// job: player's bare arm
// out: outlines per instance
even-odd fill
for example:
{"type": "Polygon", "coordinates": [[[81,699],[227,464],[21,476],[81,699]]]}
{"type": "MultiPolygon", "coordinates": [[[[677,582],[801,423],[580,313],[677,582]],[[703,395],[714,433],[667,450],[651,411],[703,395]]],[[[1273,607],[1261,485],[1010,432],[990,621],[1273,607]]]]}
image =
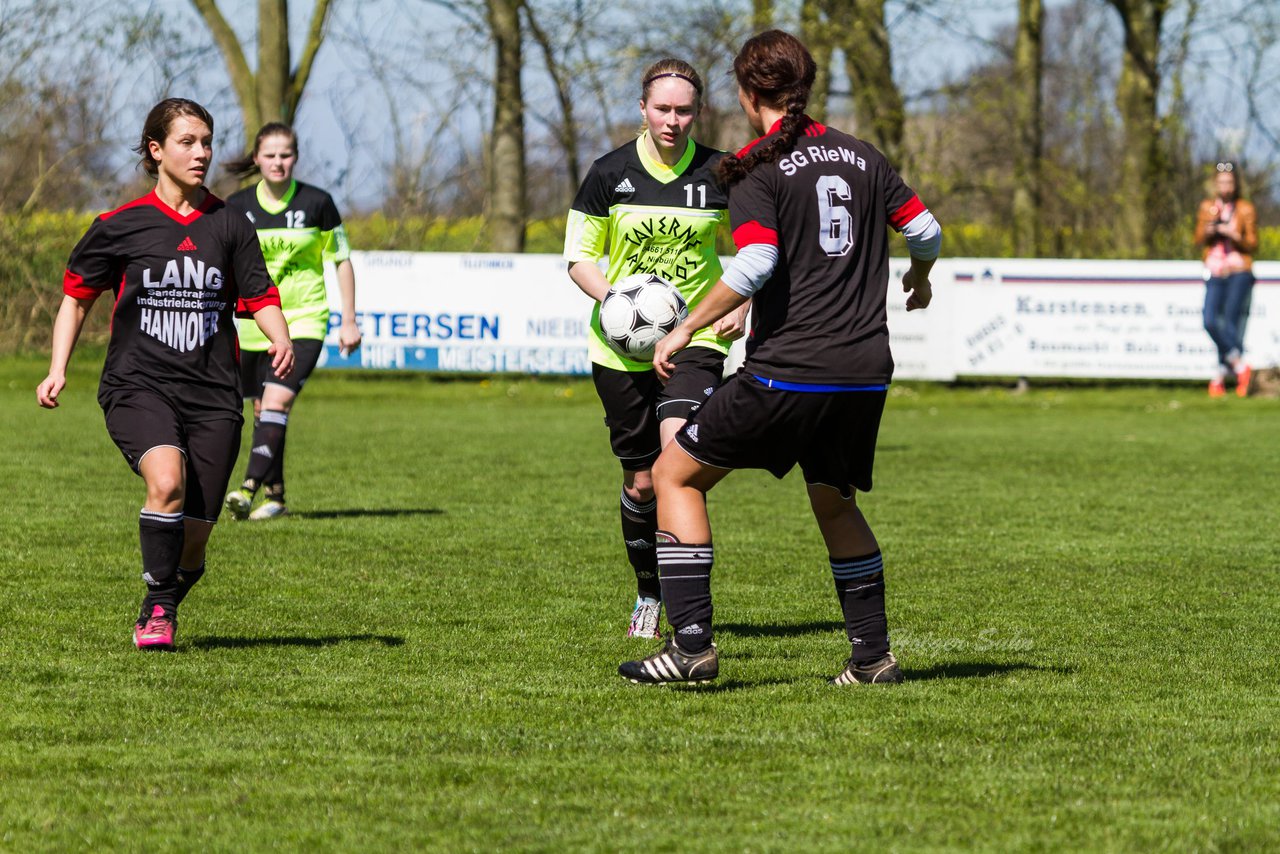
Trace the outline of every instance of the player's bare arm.
{"type": "Polygon", "coordinates": [[[271,342],[268,351],[272,356],[272,366],[275,376],[283,379],[293,371],[294,355],[292,341],[289,334],[288,325],[279,306],[268,305],[253,313],[254,321],[271,342]]]}
{"type": "Polygon", "coordinates": [[[713,324],[713,331],[722,338],[729,341],[734,341],[743,336],[747,330],[747,319],[750,308],[750,299],[748,301],[713,324]]]}
{"type": "Polygon", "coordinates": [[[660,379],[669,380],[674,367],[670,360],[672,356],[687,346],[697,331],[714,323],[732,311],[744,305],[749,298],[732,290],[722,281],[718,281],[691,312],[687,319],[661,340],[656,347],[653,363],[660,379]]]}
{"type": "Polygon", "coordinates": [[[909,294],[905,305],[908,311],[927,308],[931,301],[932,297],[931,283],[928,277],[930,271],[934,264],[934,259],[925,260],[912,258],[910,269],[903,275],[903,291],[909,294]]]}
{"type": "Polygon", "coordinates": [[[359,348],[362,342],[362,333],[356,321],[355,300],[355,281],[353,265],[349,259],[344,259],[337,264],[336,272],[339,286],[343,317],[339,332],[340,353],[345,356],[359,348]]]}
{"type": "Polygon", "coordinates": [[[53,333],[51,363],[48,375],[37,387],[37,399],[40,406],[52,409],[59,405],[57,399],[66,382],[65,375],[66,369],[93,300],[78,298],[66,295],[63,299],[56,317],[53,333]]]}
{"type": "Polygon", "coordinates": [[[568,269],[569,276],[585,294],[597,302],[602,302],[610,289],[610,285],[604,273],[596,263],[587,261],[577,261],[569,264],[568,269]]]}

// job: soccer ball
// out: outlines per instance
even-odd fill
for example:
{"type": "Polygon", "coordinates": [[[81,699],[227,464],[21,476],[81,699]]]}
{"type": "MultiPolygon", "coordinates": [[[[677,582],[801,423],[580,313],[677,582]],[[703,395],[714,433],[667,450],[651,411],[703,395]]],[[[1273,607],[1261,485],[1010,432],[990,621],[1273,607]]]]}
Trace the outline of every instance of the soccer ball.
{"type": "Polygon", "coordinates": [[[600,324],[605,340],[617,353],[629,359],[642,362],[652,360],[656,343],[687,317],[688,309],[684,298],[674,286],[658,275],[640,273],[627,276],[612,287],[601,304],[599,315],[600,324]]]}

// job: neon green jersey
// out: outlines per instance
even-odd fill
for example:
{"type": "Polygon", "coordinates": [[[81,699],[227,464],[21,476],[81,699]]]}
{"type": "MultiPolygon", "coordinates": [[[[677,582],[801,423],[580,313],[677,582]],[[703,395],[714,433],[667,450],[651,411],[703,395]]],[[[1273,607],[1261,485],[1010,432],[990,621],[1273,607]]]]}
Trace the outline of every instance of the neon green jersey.
{"type": "MultiPolygon", "coordinates": [[[[244,214],[255,226],[268,270],[277,286],[291,337],[299,339],[323,339],[328,331],[329,307],[324,277],[325,261],[336,263],[348,259],[350,251],[339,213],[329,193],[295,180],[283,199],[277,203],[266,197],[263,182],[240,191],[227,198],[228,205],[244,214]]],[[[271,343],[253,321],[238,323],[241,349],[264,352],[271,343]]]]}
{"type": "MultiPolygon", "coordinates": [[[[634,273],[655,273],[678,287],[691,309],[720,278],[722,270],[716,251],[716,234],[727,222],[727,197],[713,178],[713,169],[723,153],[689,140],[684,154],[676,166],[668,166],[647,154],[644,135],[596,160],[578,192],[568,216],[564,252],[567,262],[609,260],[605,278],[612,284],[634,273]]],[[[600,330],[598,303],[593,310],[589,340],[590,360],[599,365],[625,371],[651,370],[653,365],[624,358],[608,346],[600,330]]],[[[706,328],[696,333],[691,344],[728,353],[729,343],[706,328]]]]}

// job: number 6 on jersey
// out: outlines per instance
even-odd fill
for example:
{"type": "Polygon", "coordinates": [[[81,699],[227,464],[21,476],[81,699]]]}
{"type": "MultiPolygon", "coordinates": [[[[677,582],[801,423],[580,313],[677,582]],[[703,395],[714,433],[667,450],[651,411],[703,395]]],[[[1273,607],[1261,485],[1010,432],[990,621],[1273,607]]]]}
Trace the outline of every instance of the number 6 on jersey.
{"type": "Polygon", "coordinates": [[[850,185],[845,179],[837,175],[826,175],[819,178],[816,185],[821,225],[821,231],[819,240],[821,247],[829,257],[838,257],[846,255],[853,247],[852,222],[852,215],[846,206],[839,204],[837,200],[849,201],[852,197],[850,185]]]}

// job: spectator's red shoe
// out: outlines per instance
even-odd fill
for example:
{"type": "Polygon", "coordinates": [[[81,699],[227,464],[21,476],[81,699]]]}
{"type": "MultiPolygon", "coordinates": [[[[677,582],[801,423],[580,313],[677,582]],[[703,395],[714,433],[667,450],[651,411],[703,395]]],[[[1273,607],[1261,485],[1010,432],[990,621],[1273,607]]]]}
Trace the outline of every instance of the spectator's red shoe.
{"type": "Polygon", "coordinates": [[[1226,395],[1225,385],[1223,379],[1219,378],[1214,378],[1209,384],[1208,389],[1208,393],[1211,398],[1220,398],[1226,395]]]}
{"type": "Polygon", "coordinates": [[[1250,366],[1246,364],[1242,364],[1240,368],[1236,371],[1237,380],[1236,391],[1236,395],[1241,398],[1247,397],[1249,393],[1252,376],[1252,370],[1250,366]]]}

